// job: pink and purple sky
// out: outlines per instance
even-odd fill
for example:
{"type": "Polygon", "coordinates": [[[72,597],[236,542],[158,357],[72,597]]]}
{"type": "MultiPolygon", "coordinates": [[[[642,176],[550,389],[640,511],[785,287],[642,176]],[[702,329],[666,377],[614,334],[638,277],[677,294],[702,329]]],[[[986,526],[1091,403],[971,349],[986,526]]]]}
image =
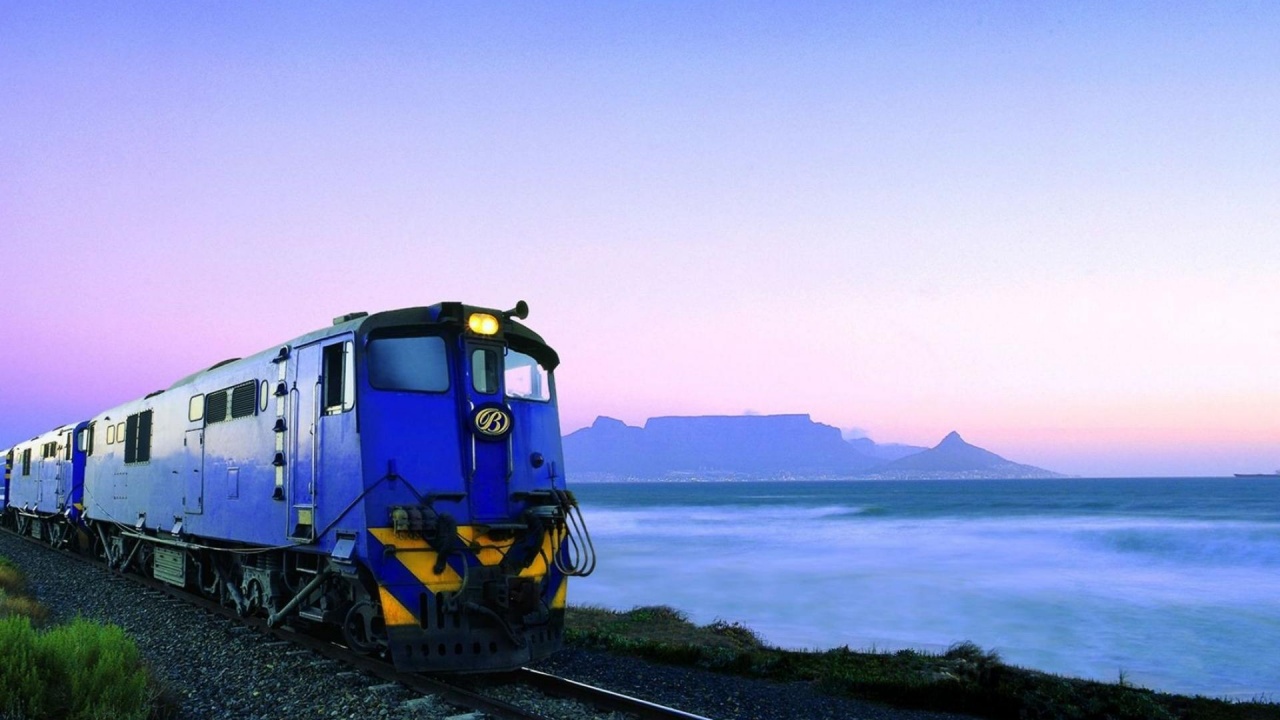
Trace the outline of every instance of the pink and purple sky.
{"type": "Polygon", "coordinates": [[[1280,468],[1280,4],[1272,3],[756,3],[49,3],[20,0],[0,7],[0,448],[146,393],[226,357],[247,355],[328,323],[332,316],[453,300],[504,307],[529,300],[532,324],[560,351],[559,392],[566,433],[607,414],[637,425],[653,415],[810,413],[815,420],[891,442],[933,445],[949,431],[1012,459],[1078,475],[1215,475],[1280,468]]]}

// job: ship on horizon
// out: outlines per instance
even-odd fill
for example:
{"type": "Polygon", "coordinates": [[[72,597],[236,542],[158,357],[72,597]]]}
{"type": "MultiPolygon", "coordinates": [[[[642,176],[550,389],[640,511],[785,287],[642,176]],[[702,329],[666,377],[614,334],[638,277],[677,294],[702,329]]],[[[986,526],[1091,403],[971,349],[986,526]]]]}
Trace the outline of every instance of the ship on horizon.
{"type": "Polygon", "coordinates": [[[1233,477],[1240,478],[1280,478],[1280,469],[1272,473],[1235,473],[1233,477]]]}

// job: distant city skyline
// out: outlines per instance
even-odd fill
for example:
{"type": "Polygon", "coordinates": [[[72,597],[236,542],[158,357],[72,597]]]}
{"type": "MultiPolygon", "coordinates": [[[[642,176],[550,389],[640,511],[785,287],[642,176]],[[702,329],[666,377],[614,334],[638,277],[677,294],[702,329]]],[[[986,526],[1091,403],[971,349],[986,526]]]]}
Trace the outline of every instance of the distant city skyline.
{"type": "Polygon", "coordinates": [[[1220,475],[1280,468],[1280,48],[1280,5],[1250,2],[1152,7],[1135,4],[750,3],[328,6],[295,2],[214,6],[19,2],[0,12],[0,448],[162,387],[226,357],[245,356],[327,324],[333,316],[454,300],[506,308],[527,299],[530,323],[562,356],[557,378],[565,434],[605,415],[638,425],[651,416],[797,412],[880,441],[932,446],[950,432],[1016,461],[1082,476],[1220,475]]]}

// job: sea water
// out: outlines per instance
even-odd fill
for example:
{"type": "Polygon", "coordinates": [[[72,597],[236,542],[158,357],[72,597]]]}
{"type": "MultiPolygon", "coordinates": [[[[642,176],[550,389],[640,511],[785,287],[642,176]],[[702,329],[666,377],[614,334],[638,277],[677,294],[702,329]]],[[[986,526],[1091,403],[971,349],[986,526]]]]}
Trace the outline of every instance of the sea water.
{"type": "Polygon", "coordinates": [[[719,619],[752,627],[770,644],[789,648],[918,649],[938,651],[965,639],[996,652],[1008,663],[1075,677],[1128,682],[1163,691],[1231,698],[1280,700],[1280,479],[1177,479],[1041,480],[681,482],[578,483],[574,486],[600,559],[594,575],[571,584],[571,602],[619,609],[658,604],[674,606],[701,624],[719,619]]]}

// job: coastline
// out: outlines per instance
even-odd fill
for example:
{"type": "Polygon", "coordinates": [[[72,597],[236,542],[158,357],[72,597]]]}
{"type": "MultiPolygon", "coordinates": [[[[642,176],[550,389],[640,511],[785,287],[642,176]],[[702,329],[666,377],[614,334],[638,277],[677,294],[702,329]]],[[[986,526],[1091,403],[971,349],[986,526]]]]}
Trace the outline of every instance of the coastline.
{"type": "Polygon", "coordinates": [[[905,710],[956,713],[989,718],[1022,717],[1134,720],[1158,718],[1280,720],[1280,704],[1263,698],[1233,700],[1159,692],[1135,685],[1122,671],[1114,683],[1073,678],[1007,664],[996,654],[964,641],[942,652],[853,650],[846,647],[819,651],[787,650],[768,646],[748,627],[719,620],[704,626],[693,625],[682,611],[664,606],[637,607],[625,612],[570,605],[567,642],[573,651],[604,652],[661,664],[778,683],[807,682],[834,696],[885,704],[905,710]]]}

